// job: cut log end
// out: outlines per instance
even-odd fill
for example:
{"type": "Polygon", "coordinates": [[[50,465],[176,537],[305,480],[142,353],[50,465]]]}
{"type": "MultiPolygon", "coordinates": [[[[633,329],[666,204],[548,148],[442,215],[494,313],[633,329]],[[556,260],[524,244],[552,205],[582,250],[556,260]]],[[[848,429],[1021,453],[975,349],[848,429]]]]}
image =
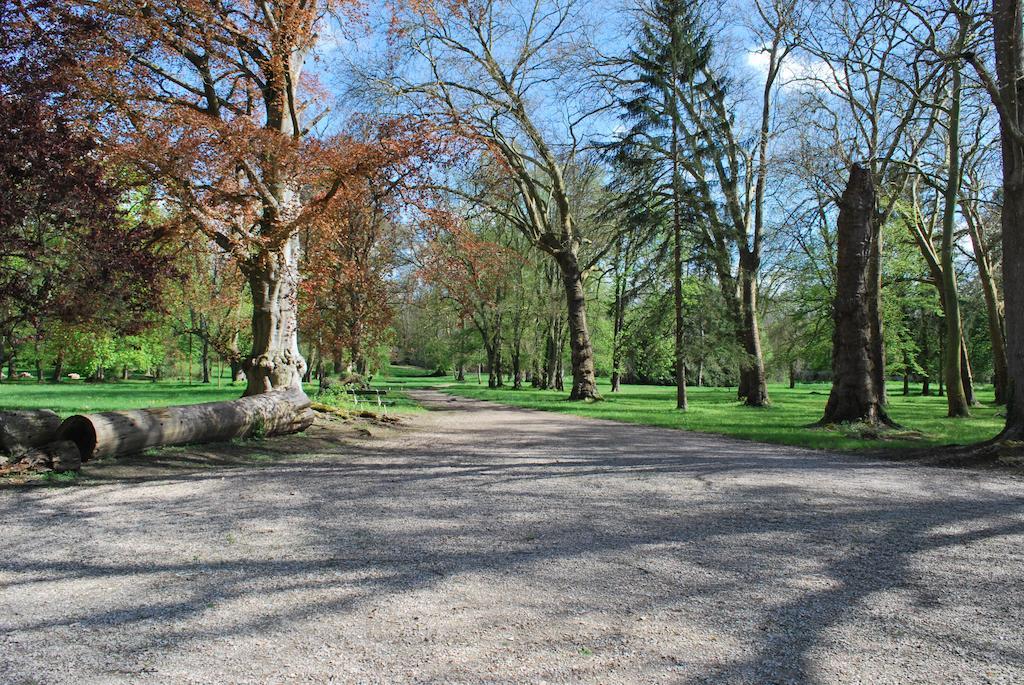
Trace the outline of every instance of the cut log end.
{"type": "Polygon", "coordinates": [[[102,456],[116,456],[136,453],[155,447],[211,442],[258,436],[275,436],[303,431],[312,424],[314,415],[310,407],[310,400],[300,388],[290,388],[229,401],[139,410],[111,412],[71,416],[60,426],[59,439],[72,441],[77,447],[83,462],[102,456]]]}

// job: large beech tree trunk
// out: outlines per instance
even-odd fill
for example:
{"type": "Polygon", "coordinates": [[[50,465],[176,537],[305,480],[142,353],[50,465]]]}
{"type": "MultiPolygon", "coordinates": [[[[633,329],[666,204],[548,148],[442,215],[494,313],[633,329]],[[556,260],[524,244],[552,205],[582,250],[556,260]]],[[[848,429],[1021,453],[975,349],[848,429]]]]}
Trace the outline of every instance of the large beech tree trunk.
{"type": "Polygon", "coordinates": [[[832,360],[833,384],[821,424],[852,422],[893,425],[883,407],[875,369],[871,304],[873,271],[871,267],[873,245],[876,237],[872,225],[875,200],[873,181],[867,170],[856,164],[851,167],[849,182],[839,203],[836,293],[833,308],[834,327],[832,360]]]}
{"type": "Polygon", "coordinates": [[[1024,37],[1021,21],[1022,9],[1020,0],[992,0],[996,71],[999,90],[1003,172],[1003,204],[1001,218],[1003,249],[1003,284],[1005,303],[1006,348],[1008,377],[1008,400],[1006,425],[999,438],[1006,440],[1024,440],[1024,141],[1020,138],[1024,129],[1024,37]]]}
{"type": "Polygon", "coordinates": [[[314,422],[310,401],[300,387],[289,387],[282,389],[230,401],[171,407],[69,416],[60,426],[57,439],[73,441],[78,447],[84,462],[96,457],[136,453],[154,447],[218,441],[255,436],[281,435],[305,430],[314,422]]]}
{"type": "Polygon", "coordinates": [[[294,236],[276,250],[265,250],[243,265],[243,271],[249,282],[253,303],[252,326],[253,340],[251,354],[243,360],[242,367],[246,375],[247,386],[243,396],[251,396],[277,389],[300,387],[306,364],[299,350],[297,334],[297,291],[299,279],[298,264],[298,239],[294,236]]]}
{"type": "Polygon", "coordinates": [[[581,271],[576,256],[571,253],[561,253],[558,259],[567,301],[569,341],[573,381],[569,400],[585,400],[600,399],[596,384],[593,351],[587,320],[585,290],[581,271]]]}

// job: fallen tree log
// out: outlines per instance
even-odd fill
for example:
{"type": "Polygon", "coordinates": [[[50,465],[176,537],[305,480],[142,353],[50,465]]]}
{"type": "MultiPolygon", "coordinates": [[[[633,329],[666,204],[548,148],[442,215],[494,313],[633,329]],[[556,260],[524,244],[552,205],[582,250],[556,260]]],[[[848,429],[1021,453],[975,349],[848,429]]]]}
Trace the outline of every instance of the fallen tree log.
{"type": "Polygon", "coordinates": [[[0,453],[15,456],[31,448],[40,446],[50,442],[54,439],[61,422],[57,414],[49,410],[19,410],[17,411],[0,411],[0,453]]]}
{"type": "Polygon", "coordinates": [[[58,440],[71,440],[78,446],[83,462],[103,456],[132,454],[154,447],[221,441],[237,438],[280,435],[303,431],[312,424],[314,416],[309,399],[301,389],[287,389],[246,397],[236,400],[160,408],[108,412],[72,416],[65,420],[58,431],[58,440]]]}

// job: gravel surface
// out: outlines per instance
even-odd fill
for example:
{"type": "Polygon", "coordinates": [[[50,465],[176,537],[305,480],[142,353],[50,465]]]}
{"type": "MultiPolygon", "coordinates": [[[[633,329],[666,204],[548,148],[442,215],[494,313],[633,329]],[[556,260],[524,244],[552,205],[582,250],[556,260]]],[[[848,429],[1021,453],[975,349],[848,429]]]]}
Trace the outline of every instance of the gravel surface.
{"type": "Polygon", "coordinates": [[[503,407],[424,391],[418,397],[433,409],[386,436],[331,438],[322,427],[309,436],[261,442],[267,463],[204,466],[202,459],[141,477],[110,463],[94,466],[87,484],[66,488],[0,489],[0,682],[11,683],[1023,683],[1024,668],[1024,481],[1011,475],[928,468],[503,407]]]}

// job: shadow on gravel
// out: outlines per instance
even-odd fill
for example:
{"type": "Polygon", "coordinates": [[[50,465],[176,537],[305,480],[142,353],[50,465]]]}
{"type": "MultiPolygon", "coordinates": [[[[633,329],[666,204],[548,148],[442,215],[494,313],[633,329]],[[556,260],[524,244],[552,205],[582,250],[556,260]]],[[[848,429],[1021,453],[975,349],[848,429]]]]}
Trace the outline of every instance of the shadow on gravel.
{"type": "MultiPolygon", "coordinates": [[[[355,611],[370,601],[438,586],[466,574],[490,574],[565,595],[565,601],[547,609],[552,624],[592,612],[621,613],[624,600],[639,614],[669,610],[698,616],[711,633],[734,633],[755,646],[753,655],[713,668],[694,669],[687,654],[673,654],[681,683],[728,682],[819,683],[814,655],[829,630],[845,622],[867,596],[895,591],[917,607],[933,607],[955,590],[913,564],[924,553],[968,547],[1010,536],[1024,536],[1024,497],[993,491],[985,499],[951,489],[948,471],[932,482],[923,471],[921,490],[898,497],[867,480],[842,492],[831,482],[883,474],[893,467],[854,457],[725,440],[697,441],[670,431],[615,424],[571,426],[524,422],[499,435],[464,424],[448,444],[387,450],[372,443],[344,445],[344,460],[275,462],[266,468],[192,473],[172,477],[205,484],[203,506],[190,496],[154,504],[153,535],[174,531],[176,522],[217,534],[287,522],[312,536],[287,559],[253,558],[167,563],[157,559],[123,563],[47,561],[24,557],[0,559],[10,590],[87,579],[175,582],[177,599],[154,602],[136,593],[121,606],[43,620],[27,615],[3,618],[0,630],[47,631],[66,626],[93,632],[159,622],[158,635],[127,645],[110,644],[110,650],[168,649],[174,645],[316,625],[317,617],[355,611]],[[244,598],[261,602],[265,609],[216,627],[200,627],[196,619],[210,608],[244,598]],[[224,516],[208,503],[237,498],[236,479],[245,479],[250,493],[275,492],[286,482],[289,497],[257,500],[224,516]],[[575,576],[547,575],[543,570],[571,559],[585,559],[575,576]],[[749,594],[764,587],[783,591],[784,601],[760,602],[749,594]],[[769,471],[774,486],[758,485],[744,477],[769,471]],[[809,576],[824,580],[821,587],[799,588],[809,576]],[[789,482],[789,476],[811,474],[811,482],[789,482]],[[722,477],[736,476],[724,497],[722,477]],[[290,597],[290,603],[272,604],[273,597],[290,597]]],[[[959,577],[977,596],[991,598],[990,612],[1007,605],[1020,614],[1024,568],[1004,568],[1004,583],[987,587],[980,578],[959,577]]],[[[920,635],[920,640],[958,640],[965,650],[982,650],[1020,664],[1019,645],[1001,644],[952,627],[950,636],[920,635]]],[[[53,517],[88,507],[88,488],[61,504],[50,504],[53,517]]],[[[0,521],[19,516],[28,504],[22,495],[1,500],[0,521]]],[[[325,442],[276,453],[276,457],[340,449],[325,442]]],[[[118,527],[96,524],[87,535],[102,537],[120,535],[118,527]]],[[[647,659],[663,665],[665,657],[652,647],[647,659]]],[[[228,455],[226,465],[252,465],[228,455]]],[[[488,411],[479,407],[458,407],[460,412],[488,411]]]]}

